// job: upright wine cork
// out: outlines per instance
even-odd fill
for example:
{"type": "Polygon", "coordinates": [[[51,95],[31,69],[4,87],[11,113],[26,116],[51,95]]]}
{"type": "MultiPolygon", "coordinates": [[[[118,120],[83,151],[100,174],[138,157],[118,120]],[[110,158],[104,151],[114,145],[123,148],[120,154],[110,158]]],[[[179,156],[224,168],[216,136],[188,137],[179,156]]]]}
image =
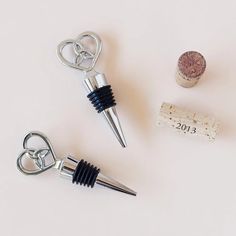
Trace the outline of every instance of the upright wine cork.
{"type": "Polygon", "coordinates": [[[198,81],[203,74],[206,68],[206,62],[204,58],[199,52],[193,51],[190,51],[183,53],[180,57],[178,61],[176,77],[176,82],[181,86],[186,88],[193,87],[198,81]]]}
{"type": "Polygon", "coordinates": [[[217,134],[219,129],[219,123],[215,118],[205,115],[200,114],[195,112],[192,112],[187,110],[168,103],[163,103],[161,107],[160,112],[158,118],[158,125],[166,126],[171,128],[174,130],[187,135],[198,136],[207,138],[209,140],[215,140],[217,134]]]}

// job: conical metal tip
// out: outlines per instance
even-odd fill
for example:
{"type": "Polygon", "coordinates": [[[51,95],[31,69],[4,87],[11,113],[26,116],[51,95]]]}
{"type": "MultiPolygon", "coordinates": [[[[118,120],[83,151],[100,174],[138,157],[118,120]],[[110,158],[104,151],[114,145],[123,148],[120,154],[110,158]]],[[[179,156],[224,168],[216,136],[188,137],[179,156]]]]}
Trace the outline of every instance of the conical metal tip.
{"type": "Polygon", "coordinates": [[[129,188],[118,182],[109,177],[102,175],[104,174],[99,173],[99,174],[96,180],[96,184],[98,184],[115,190],[121,192],[135,196],[137,195],[137,193],[129,188]]]}
{"type": "Polygon", "coordinates": [[[106,109],[103,111],[102,112],[105,118],[109,124],[113,132],[120,143],[122,147],[126,147],[127,145],[122,129],[120,123],[115,107],[111,107],[111,108],[106,109]]]}
{"type": "MultiPolygon", "coordinates": [[[[95,73],[94,75],[92,74],[87,74],[85,79],[84,82],[85,87],[89,94],[88,97],[92,94],[93,94],[91,99],[93,104],[99,112],[100,113],[101,104],[105,101],[106,101],[106,106],[109,99],[110,103],[111,101],[111,105],[114,105],[114,100],[113,98],[111,89],[109,87],[108,90],[102,97],[102,101],[99,101],[99,96],[101,96],[101,94],[100,94],[97,99],[96,91],[101,91],[101,89],[103,89],[108,86],[108,84],[106,80],[105,75],[100,73],[95,73]],[[108,99],[104,99],[104,96],[108,96],[108,99]]],[[[115,135],[123,148],[127,146],[121,126],[114,106],[111,106],[111,107],[104,110],[101,110],[105,118],[109,124],[115,135]]]]}

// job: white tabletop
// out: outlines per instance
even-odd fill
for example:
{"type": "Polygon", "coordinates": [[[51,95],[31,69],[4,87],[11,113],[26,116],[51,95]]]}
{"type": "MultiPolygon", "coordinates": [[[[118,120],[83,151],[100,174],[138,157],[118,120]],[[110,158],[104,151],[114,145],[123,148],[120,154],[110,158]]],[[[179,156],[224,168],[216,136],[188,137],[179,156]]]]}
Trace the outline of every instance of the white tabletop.
{"type": "Polygon", "coordinates": [[[0,176],[0,215],[1,235],[8,236],[44,236],[86,235],[187,236],[235,236],[236,232],[236,145],[236,113],[235,106],[236,92],[235,61],[236,45],[235,16],[236,4],[235,0],[216,1],[212,0],[148,1],[125,0],[115,1],[104,0],[96,1],[63,1],[47,0],[35,1],[2,1],[0,12],[1,43],[0,50],[1,75],[0,96],[1,118],[0,129],[1,153],[0,176]],[[97,115],[87,98],[82,82],[82,73],[61,64],[55,54],[57,44],[64,39],[75,38],[80,32],[91,30],[99,34],[103,42],[103,50],[96,69],[105,73],[114,91],[117,102],[117,109],[128,144],[127,149],[122,149],[102,117],[97,115]],[[22,150],[22,140],[25,134],[33,129],[44,132],[50,139],[58,156],[62,158],[69,154],[79,158],[84,158],[100,167],[103,172],[138,192],[137,198],[100,187],[90,189],[77,186],[62,178],[53,169],[39,176],[24,176],[16,168],[16,158],[22,150]],[[221,130],[215,142],[211,143],[200,138],[183,136],[170,130],[156,127],[157,116],[162,102],[168,102],[195,111],[212,115],[221,121],[221,130]],[[185,89],[175,83],[175,71],[178,58],[185,50],[197,50],[205,56],[207,63],[206,73],[196,87],[185,89]]]}

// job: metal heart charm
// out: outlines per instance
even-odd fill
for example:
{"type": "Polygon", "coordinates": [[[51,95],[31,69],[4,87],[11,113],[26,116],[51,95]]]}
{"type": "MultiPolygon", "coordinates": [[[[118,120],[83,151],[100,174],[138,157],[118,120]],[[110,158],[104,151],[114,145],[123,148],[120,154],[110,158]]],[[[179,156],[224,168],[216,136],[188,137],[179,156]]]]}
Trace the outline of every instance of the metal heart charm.
{"type": "Polygon", "coordinates": [[[57,160],[51,144],[47,137],[42,134],[38,132],[31,132],[26,135],[24,139],[23,144],[24,151],[18,156],[17,161],[17,166],[20,171],[25,174],[29,175],[33,175],[41,173],[55,166],[57,160]],[[29,141],[32,137],[39,137],[44,144],[44,147],[42,148],[29,147],[28,143],[29,141]],[[32,168],[26,167],[24,163],[26,162],[27,160],[27,164],[31,164],[32,168]]]}
{"type": "Polygon", "coordinates": [[[63,41],[58,45],[57,50],[57,54],[60,60],[63,64],[71,67],[77,69],[87,72],[92,70],[94,67],[97,61],[99,56],[102,49],[102,45],[100,37],[96,34],[88,31],[81,34],[75,40],[71,39],[63,41]],[[71,45],[74,53],[75,54],[75,58],[74,62],[70,61],[64,57],[63,53],[63,49],[69,45],[71,45]],[[89,48],[89,45],[85,45],[83,42],[86,38],[92,41],[95,45],[95,49],[94,51],[89,48]]]}

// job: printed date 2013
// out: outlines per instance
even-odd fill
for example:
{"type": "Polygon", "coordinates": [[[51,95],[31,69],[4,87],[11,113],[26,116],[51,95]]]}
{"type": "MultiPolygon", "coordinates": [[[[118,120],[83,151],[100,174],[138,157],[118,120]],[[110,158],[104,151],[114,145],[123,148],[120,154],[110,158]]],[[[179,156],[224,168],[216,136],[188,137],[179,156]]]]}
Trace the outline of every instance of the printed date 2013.
{"type": "Polygon", "coordinates": [[[191,133],[192,134],[196,133],[197,130],[196,127],[189,126],[185,124],[181,123],[177,123],[176,129],[182,130],[182,131],[191,133]]]}

